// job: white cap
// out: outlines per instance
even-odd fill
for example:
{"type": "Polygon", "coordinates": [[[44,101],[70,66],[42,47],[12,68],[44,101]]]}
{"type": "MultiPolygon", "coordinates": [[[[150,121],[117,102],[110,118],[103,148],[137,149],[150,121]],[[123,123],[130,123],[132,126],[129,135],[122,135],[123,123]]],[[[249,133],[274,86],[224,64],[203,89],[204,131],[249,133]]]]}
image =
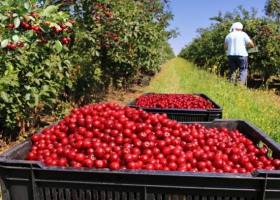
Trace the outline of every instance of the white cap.
{"type": "Polygon", "coordinates": [[[238,22],[234,22],[236,23],[233,23],[231,29],[230,27],[230,32],[231,32],[237,29],[241,29],[242,31],[243,27],[242,23],[238,22]]]}

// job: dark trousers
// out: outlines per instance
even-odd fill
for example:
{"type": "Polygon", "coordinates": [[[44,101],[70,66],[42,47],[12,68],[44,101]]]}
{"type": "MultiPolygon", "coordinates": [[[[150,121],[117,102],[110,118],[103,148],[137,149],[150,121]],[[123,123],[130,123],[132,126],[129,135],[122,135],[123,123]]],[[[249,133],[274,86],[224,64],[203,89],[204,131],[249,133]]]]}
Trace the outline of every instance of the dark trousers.
{"type": "Polygon", "coordinates": [[[233,82],[235,82],[235,78],[233,76],[234,73],[238,68],[240,72],[240,81],[245,84],[247,78],[248,60],[248,56],[228,56],[228,59],[230,67],[230,73],[229,71],[228,78],[233,82]]]}

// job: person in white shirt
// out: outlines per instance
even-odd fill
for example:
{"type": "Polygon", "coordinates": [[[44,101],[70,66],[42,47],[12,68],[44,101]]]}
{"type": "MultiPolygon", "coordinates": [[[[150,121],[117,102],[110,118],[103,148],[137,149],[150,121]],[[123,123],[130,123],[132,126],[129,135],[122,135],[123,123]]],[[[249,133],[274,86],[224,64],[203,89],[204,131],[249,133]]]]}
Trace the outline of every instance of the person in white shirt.
{"type": "Polygon", "coordinates": [[[240,80],[244,85],[245,83],[247,78],[248,58],[248,53],[246,49],[246,44],[253,48],[254,44],[253,42],[250,38],[246,33],[242,31],[243,27],[242,23],[238,22],[235,22],[230,29],[230,33],[226,36],[224,44],[224,48],[227,52],[228,62],[229,60],[230,70],[228,76],[228,77],[233,83],[235,80],[233,76],[233,75],[236,70],[239,69],[240,73],[240,80]]]}

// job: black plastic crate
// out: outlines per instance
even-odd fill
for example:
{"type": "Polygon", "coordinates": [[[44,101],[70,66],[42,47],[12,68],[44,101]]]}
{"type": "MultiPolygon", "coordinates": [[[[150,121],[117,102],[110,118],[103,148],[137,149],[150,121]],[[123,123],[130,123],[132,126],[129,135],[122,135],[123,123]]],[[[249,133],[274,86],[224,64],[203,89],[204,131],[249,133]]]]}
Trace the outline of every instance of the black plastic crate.
{"type": "MultiPolygon", "coordinates": [[[[204,94],[198,94],[194,93],[193,95],[196,95],[201,97],[212,103],[215,107],[211,109],[188,109],[168,108],[152,108],[137,106],[136,103],[137,99],[135,99],[126,105],[132,108],[140,109],[140,108],[148,112],[155,113],[160,113],[158,114],[166,113],[168,117],[168,118],[176,120],[179,122],[195,122],[212,121],[216,119],[221,119],[222,117],[222,107],[206,95],[204,94]]],[[[157,94],[155,93],[145,93],[144,96],[146,95],[153,94],[157,94]]],[[[160,94],[164,94],[162,93],[157,93],[160,94]]]]}
{"type": "MultiPolygon", "coordinates": [[[[280,200],[280,172],[275,170],[271,171],[265,170],[257,170],[250,174],[211,173],[191,172],[157,171],[133,170],[125,170],[93,169],[85,168],[79,169],[68,167],[49,167],[41,162],[23,160],[32,145],[31,140],[27,140],[12,148],[0,156],[0,173],[2,184],[3,200],[28,200],[32,199],[37,200],[89,200],[184,200],[280,200]]],[[[280,158],[280,145],[266,135],[250,123],[242,120],[216,120],[213,122],[202,122],[201,124],[207,127],[225,127],[231,130],[237,129],[251,139],[257,145],[264,142],[271,150],[275,158],[280,158]]]]}

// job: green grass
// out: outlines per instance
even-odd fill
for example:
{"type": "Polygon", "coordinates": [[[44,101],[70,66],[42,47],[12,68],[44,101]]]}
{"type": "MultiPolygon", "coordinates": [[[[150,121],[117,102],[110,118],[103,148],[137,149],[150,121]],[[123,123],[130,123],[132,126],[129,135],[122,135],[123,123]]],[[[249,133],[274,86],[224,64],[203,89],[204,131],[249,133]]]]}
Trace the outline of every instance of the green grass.
{"type": "Polygon", "coordinates": [[[147,88],[145,88],[145,92],[168,93],[201,93],[205,94],[217,103],[223,108],[223,118],[234,119],[239,119],[248,121],[255,125],[259,129],[276,141],[280,144],[280,97],[271,92],[259,90],[252,90],[240,85],[234,85],[224,78],[197,68],[192,63],[180,58],[176,58],[167,62],[163,67],[162,71],[155,77],[147,88]]]}

